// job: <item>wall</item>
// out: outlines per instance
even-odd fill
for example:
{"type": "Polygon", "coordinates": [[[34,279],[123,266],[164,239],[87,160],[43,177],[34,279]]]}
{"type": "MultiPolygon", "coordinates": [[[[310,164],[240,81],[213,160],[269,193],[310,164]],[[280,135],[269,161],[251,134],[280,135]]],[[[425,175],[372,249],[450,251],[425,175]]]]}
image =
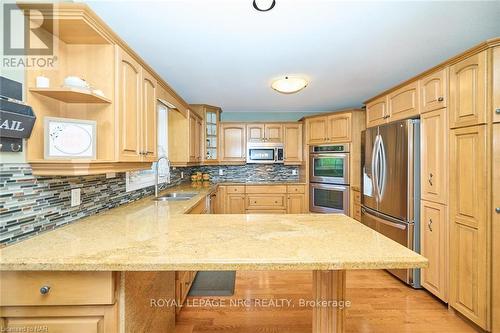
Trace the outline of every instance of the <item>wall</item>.
{"type": "MultiPolygon", "coordinates": [[[[154,186],[130,192],[125,191],[125,173],[118,174],[115,178],[107,179],[105,175],[100,175],[80,177],[43,177],[33,176],[29,164],[0,164],[0,246],[18,241],[67,224],[77,220],[145,197],[153,194],[154,186]],[[75,188],[81,188],[81,205],[74,207],[70,206],[70,191],[75,188]]],[[[181,182],[180,174],[184,171],[184,179],[189,179],[190,174],[197,171],[208,172],[211,176],[213,181],[277,181],[298,180],[298,175],[292,175],[292,171],[298,168],[279,165],[248,165],[244,166],[236,166],[177,168],[171,171],[172,184],[163,187],[174,186],[181,182]],[[219,167],[224,171],[224,176],[218,176],[219,167]]]]}

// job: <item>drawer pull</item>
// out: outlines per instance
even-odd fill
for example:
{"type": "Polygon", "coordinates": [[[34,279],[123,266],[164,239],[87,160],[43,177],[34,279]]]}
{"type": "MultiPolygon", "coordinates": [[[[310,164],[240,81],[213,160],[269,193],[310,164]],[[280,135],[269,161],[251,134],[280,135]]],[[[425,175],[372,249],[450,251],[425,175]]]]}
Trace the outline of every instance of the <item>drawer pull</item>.
{"type": "Polygon", "coordinates": [[[444,101],[444,97],[439,97],[438,100],[440,102],[444,101]]]}
{"type": "Polygon", "coordinates": [[[500,114],[500,108],[498,108],[495,110],[496,114],[500,114]]]}
{"type": "Polygon", "coordinates": [[[496,207],[495,209],[496,213],[500,214],[500,207],[496,207]]]}
{"type": "Polygon", "coordinates": [[[431,173],[430,172],[428,181],[431,187],[432,185],[433,187],[433,174],[431,173]]]}
{"type": "Polygon", "coordinates": [[[51,286],[42,286],[40,289],[40,293],[43,295],[45,295],[49,293],[51,288],[49,287],[51,286]]]}
{"type": "Polygon", "coordinates": [[[432,228],[432,223],[433,223],[432,219],[429,219],[428,226],[429,230],[432,232],[433,231],[432,228]]]}

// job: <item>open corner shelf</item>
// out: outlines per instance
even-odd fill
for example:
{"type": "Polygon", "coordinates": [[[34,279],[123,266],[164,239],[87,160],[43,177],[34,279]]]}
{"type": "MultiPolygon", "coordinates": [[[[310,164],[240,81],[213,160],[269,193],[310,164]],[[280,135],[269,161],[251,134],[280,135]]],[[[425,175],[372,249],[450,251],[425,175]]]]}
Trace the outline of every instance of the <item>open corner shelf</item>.
{"type": "Polygon", "coordinates": [[[30,88],[30,92],[32,92],[48,97],[67,103],[79,103],[102,104],[110,104],[111,100],[105,97],[95,94],[90,91],[82,89],[74,88],[30,88]]]}

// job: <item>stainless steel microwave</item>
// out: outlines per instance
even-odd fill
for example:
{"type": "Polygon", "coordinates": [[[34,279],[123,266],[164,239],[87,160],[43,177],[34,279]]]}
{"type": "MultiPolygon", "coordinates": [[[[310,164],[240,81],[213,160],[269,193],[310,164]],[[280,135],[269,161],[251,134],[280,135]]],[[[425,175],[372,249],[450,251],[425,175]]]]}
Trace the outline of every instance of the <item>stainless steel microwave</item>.
{"type": "Polygon", "coordinates": [[[273,164],[276,163],[284,163],[284,145],[281,143],[270,143],[272,142],[264,143],[252,143],[248,142],[247,145],[247,163],[273,164]]]}

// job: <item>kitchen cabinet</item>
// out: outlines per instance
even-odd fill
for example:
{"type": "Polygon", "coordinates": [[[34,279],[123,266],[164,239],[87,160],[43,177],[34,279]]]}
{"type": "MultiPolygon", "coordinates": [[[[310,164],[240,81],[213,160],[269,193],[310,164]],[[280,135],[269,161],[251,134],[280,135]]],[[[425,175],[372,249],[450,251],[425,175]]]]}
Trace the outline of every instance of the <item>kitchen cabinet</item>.
{"type": "Polygon", "coordinates": [[[242,163],[246,162],[246,125],[243,123],[221,123],[221,142],[221,154],[221,162],[237,162],[242,163]]]}
{"type": "Polygon", "coordinates": [[[334,114],[327,117],[328,131],[327,141],[329,142],[336,143],[351,142],[351,123],[352,113],[342,113],[337,115],[334,114]]]}
{"type": "Polygon", "coordinates": [[[352,194],[353,202],[352,209],[352,213],[351,217],[357,220],[357,221],[361,221],[361,194],[359,190],[356,190],[352,189],[352,194]]]}
{"type": "Polygon", "coordinates": [[[487,50],[471,56],[455,64],[450,67],[450,98],[449,102],[450,108],[450,115],[449,120],[450,128],[454,128],[482,124],[486,122],[486,109],[487,91],[486,87],[487,75],[487,50]]]}
{"type": "Polygon", "coordinates": [[[448,68],[444,68],[428,75],[420,80],[420,97],[421,113],[429,112],[443,108],[447,106],[448,68]]]}
{"type": "Polygon", "coordinates": [[[264,193],[262,194],[246,194],[246,210],[264,210],[268,209],[273,210],[286,210],[286,194],[270,194],[264,193]]]}
{"type": "Polygon", "coordinates": [[[302,214],[307,212],[306,205],[305,194],[288,194],[287,199],[287,209],[286,213],[289,214],[302,214]]]}
{"type": "Polygon", "coordinates": [[[2,330],[11,331],[33,329],[45,327],[51,332],[80,332],[113,333],[118,330],[118,307],[115,303],[115,272],[52,272],[10,271],[1,273],[0,280],[1,289],[0,304],[2,316],[2,330]]]}
{"type": "Polygon", "coordinates": [[[301,164],[303,161],[303,139],[302,132],[303,128],[301,123],[287,123],[283,125],[284,131],[284,164],[301,164]]]}
{"type": "Polygon", "coordinates": [[[119,71],[118,106],[120,110],[119,117],[119,126],[120,130],[119,141],[119,145],[120,159],[130,161],[138,161],[142,160],[141,147],[141,138],[142,134],[141,125],[141,115],[142,111],[141,100],[141,82],[142,68],[138,62],[124,50],[119,49],[119,71]]]}
{"type": "Polygon", "coordinates": [[[492,181],[492,246],[492,332],[500,332],[500,123],[494,123],[493,126],[492,172],[493,170],[492,181]]]}
{"type": "Polygon", "coordinates": [[[277,123],[268,123],[270,124],[265,124],[265,141],[277,142],[282,143],[283,141],[283,124],[277,123]]]}
{"type": "Polygon", "coordinates": [[[227,193],[226,198],[225,213],[228,214],[245,214],[246,207],[245,206],[245,194],[241,194],[227,193]]]}
{"type": "Polygon", "coordinates": [[[469,319],[484,329],[488,329],[488,309],[490,305],[489,280],[488,276],[490,255],[489,249],[488,197],[488,169],[486,164],[488,160],[487,125],[481,125],[455,129],[451,130],[450,141],[450,235],[450,305],[469,319]]]}
{"type": "Polygon", "coordinates": [[[182,166],[195,165],[201,163],[201,151],[202,121],[199,115],[194,112],[189,110],[186,116],[175,110],[168,111],[168,140],[169,146],[168,155],[170,161],[173,166],[182,166]]]}
{"type": "Polygon", "coordinates": [[[325,143],[328,135],[328,130],[327,117],[318,117],[316,118],[311,118],[306,120],[307,134],[307,138],[308,144],[312,145],[325,143]]]}
{"type": "Polygon", "coordinates": [[[246,126],[247,138],[247,142],[260,142],[264,141],[265,135],[265,125],[260,123],[256,124],[247,124],[246,126]]]}
{"type": "Polygon", "coordinates": [[[283,142],[283,125],[280,123],[251,123],[246,125],[247,137],[247,142],[269,142],[267,141],[274,142],[283,142]]]}
{"type": "Polygon", "coordinates": [[[157,160],[157,105],[157,87],[158,83],[152,74],[143,69],[142,72],[142,102],[143,106],[142,111],[141,125],[142,137],[142,149],[143,161],[152,162],[157,160]]]}
{"type": "Polygon", "coordinates": [[[447,203],[447,192],[448,159],[447,120],[446,118],[447,108],[440,109],[421,114],[421,195],[422,199],[445,204],[447,203]]]}
{"type": "Polygon", "coordinates": [[[388,122],[410,118],[417,116],[420,112],[419,107],[419,81],[415,81],[396,90],[388,95],[388,113],[389,117],[387,119],[388,122]]]}
{"type": "Polygon", "coordinates": [[[175,287],[176,309],[176,315],[178,315],[182,309],[182,307],[186,300],[191,287],[196,277],[197,271],[175,271],[175,287]]]}
{"type": "Polygon", "coordinates": [[[343,143],[351,141],[352,123],[352,112],[341,112],[318,117],[306,118],[307,137],[307,141],[309,145],[328,143],[343,143]]]}
{"type": "Polygon", "coordinates": [[[431,202],[423,200],[421,202],[421,254],[429,260],[429,267],[421,269],[421,280],[422,286],[445,302],[448,302],[448,292],[447,288],[448,280],[448,271],[447,266],[448,252],[448,235],[447,212],[447,207],[441,204],[431,202]]]}
{"type": "Polygon", "coordinates": [[[366,104],[366,128],[372,127],[380,125],[385,124],[390,116],[388,109],[388,101],[387,94],[374,100],[366,104]]]}
{"type": "Polygon", "coordinates": [[[493,105],[493,114],[492,118],[494,123],[500,123],[500,47],[495,47],[492,51],[493,56],[492,69],[493,73],[492,74],[492,83],[493,105]]]}
{"type": "Polygon", "coordinates": [[[202,128],[200,132],[201,136],[201,159],[204,164],[211,164],[219,162],[219,131],[220,115],[222,111],[219,107],[203,104],[191,104],[189,107],[201,117],[202,123],[202,128]]]}

